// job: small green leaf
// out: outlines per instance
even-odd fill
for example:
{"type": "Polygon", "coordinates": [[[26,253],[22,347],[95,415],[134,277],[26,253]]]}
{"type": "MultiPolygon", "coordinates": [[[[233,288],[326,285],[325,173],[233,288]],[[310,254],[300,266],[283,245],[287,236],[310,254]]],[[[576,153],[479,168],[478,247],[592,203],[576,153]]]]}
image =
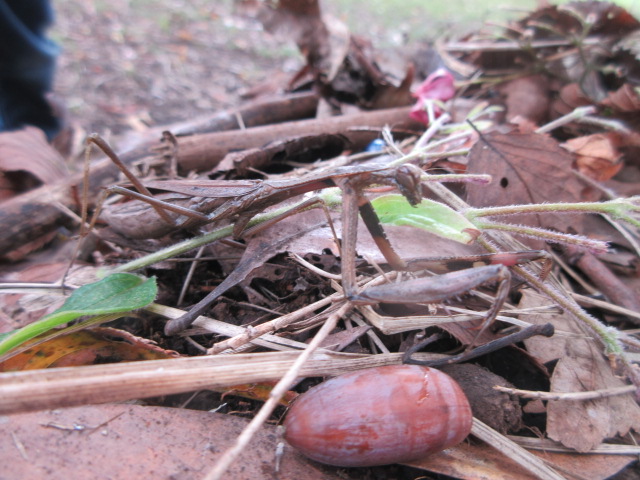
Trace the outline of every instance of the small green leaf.
{"type": "Polygon", "coordinates": [[[411,226],[420,228],[436,235],[465,244],[473,243],[481,232],[462,215],[444,204],[425,199],[415,207],[411,206],[402,195],[395,194],[378,197],[371,202],[381,222],[386,224],[411,226]]]}
{"type": "Polygon", "coordinates": [[[13,332],[7,337],[0,339],[0,355],[53,328],[82,316],[124,313],[146,306],[156,298],[157,288],[155,278],[148,279],[128,273],[115,273],[95,283],[83,286],[74,291],[66,301],[63,306],[54,312],[33,323],[13,332]]]}

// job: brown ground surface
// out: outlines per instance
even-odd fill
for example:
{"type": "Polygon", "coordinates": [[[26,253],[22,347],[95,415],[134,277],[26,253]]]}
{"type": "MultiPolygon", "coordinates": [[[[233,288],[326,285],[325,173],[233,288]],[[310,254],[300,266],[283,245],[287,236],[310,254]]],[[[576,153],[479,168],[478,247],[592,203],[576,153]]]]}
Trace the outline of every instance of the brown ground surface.
{"type": "Polygon", "coordinates": [[[239,103],[242,92],[271,78],[274,71],[293,71],[303,64],[293,44],[278,40],[264,33],[256,21],[235,15],[232,2],[210,2],[202,0],[150,2],[131,2],[124,0],[112,0],[108,2],[86,2],[75,0],[61,0],[56,3],[56,23],[50,34],[61,46],[55,90],[67,107],[73,124],[88,132],[97,132],[102,135],[117,134],[132,128],[136,129],[188,119],[239,103]]]}

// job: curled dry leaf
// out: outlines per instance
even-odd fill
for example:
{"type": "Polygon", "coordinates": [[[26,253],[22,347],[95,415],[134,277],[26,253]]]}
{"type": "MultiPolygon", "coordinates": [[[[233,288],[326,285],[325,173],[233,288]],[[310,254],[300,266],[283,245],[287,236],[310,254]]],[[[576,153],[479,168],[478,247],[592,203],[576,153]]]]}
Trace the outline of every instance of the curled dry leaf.
{"type": "Polygon", "coordinates": [[[135,336],[125,331],[112,328],[102,327],[70,333],[53,338],[12,357],[0,364],[0,371],[13,371],[98,364],[107,361],[111,363],[160,359],[175,358],[180,355],[176,352],[162,349],[153,342],[147,339],[135,336]]]}
{"type": "Polygon", "coordinates": [[[352,35],[344,23],[335,18],[321,13],[319,2],[315,0],[305,2],[279,1],[277,8],[264,7],[260,16],[266,31],[284,33],[294,39],[300,51],[307,59],[307,65],[290,83],[294,83],[307,73],[311,74],[318,89],[333,104],[340,102],[357,105],[369,109],[377,109],[408,105],[410,101],[410,88],[415,70],[411,67],[405,69],[400,81],[392,75],[380,68],[379,61],[370,43],[364,39],[352,35]]]}
{"type": "Polygon", "coordinates": [[[617,90],[610,93],[607,98],[603,100],[602,104],[611,107],[619,112],[628,113],[636,112],[640,111],[640,94],[639,87],[633,87],[631,84],[627,83],[617,90]]]}
{"type": "Polygon", "coordinates": [[[606,96],[605,87],[595,71],[610,55],[610,49],[623,35],[640,28],[640,23],[624,9],[612,3],[593,1],[580,2],[574,1],[562,5],[545,7],[537,10],[519,23],[522,34],[519,40],[524,43],[529,41],[557,39],[567,41],[566,46],[544,49],[536,53],[543,53],[543,57],[530,58],[530,63],[545,57],[545,69],[557,77],[580,83],[582,89],[590,98],[598,100],[606,96]],[[572,48],[578,38],[579,48],[572,48]]]}
{"type": "Polygon", "coordinates": [[[560,5],[556,5],[541,8],[531,13],[524,19],[518,22],[522,28],[530,29],[529,35],[534,34],[536,38],[546,38],[553,37],[559,30],[568,34],[577,34],[583,32],[585,28],[589,28],[589,32],[601,34],[615,34],[619,35],[637,29],[640,25],[637,20],[624,9],[610,2],[598,1],[575,1],[560,5]]]}
{"type": "Polygon", "coordinates": [[[619,141],[618,135],[611,133],[606,133],[604,134],[596,134],[580,137],[570,139],[561,146],[576,155],[576,168],[582,173],[598,181],[602,181],[609,180],[619,172],[623,165],[621,161],[622,155],[617,148],[619,141]]]}
{"type": "Polygon", "coordinates": [[[49,145],[43,131],[35,127],[29,126],[17,131],[9,131],[0,133],[0,172],[6,173],[13,172],[9,182],[5,182],[9,177],[0,176],[5,183],[4,187],[8,189],[0,198],[8,198],[15,194],[37,186],[39,182],[44,184],[51,183],[64,179],[68,174],[64,160],[58,152],[49,145]]]}
{"type": "Polygon", "coordinates": [[[602,88],[596,77],[588,79],[593,85],[585,85],[586,76],[599,66],[602,60],[610,56],[610,48],[620,41],[621,37],[639,28],[640,23],[624,9],[608,2],[585,1],[542,7],[516,22],[503,32],[503,39],[493,43],[494,48],[486,49],[478,48],[468,54],[466,60],[471,61],[488,73],[501,75],[508,71],[539,71],[542,65],[547,73],[570,82],[581,82],[586,89],[598,96],[602,88]],[[581,48],[574,48],[579,41],[581,48]]]}

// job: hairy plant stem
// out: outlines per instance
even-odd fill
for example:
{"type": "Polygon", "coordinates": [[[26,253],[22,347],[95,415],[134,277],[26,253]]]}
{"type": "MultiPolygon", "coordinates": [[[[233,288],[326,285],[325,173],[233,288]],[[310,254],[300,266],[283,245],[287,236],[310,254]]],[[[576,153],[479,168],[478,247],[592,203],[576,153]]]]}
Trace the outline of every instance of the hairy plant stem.
{"type": "Polygon", "coordinates": [[[615,218],[627,220],[629,213],[635,213],[640,212],[640,207],[632,203],[638,200],[637,196],[626,199],[616,199],[604,202],[562,203],[552,203],[532,204],[477,208],[468,208],[464,210],[464,215],[471,220],[478,217],[511,215],[529,213],[583,213],[608,214],[615,218]]]}
{"type": "Polygon", "coordinates": [[[505,232],[524,236],[532,238],[538,238],[553,243],[557,243],[577,246],[587,249],[592,253],[601,254],[608,252],[608,246],[606,242],[592,239],[582,236],[555,232],[547,229],[520,225],[508,224],[484,221],[470,220],[473,225],[478,229],[482,231],[491,230],[497,230],[505,232]]]}
{"type": "Polygon", "coordinates": [[[612,199],[606,202],[554,203],[499,206],[500,207],[466,208],[462,209],[462,214],[480,230],[499,230],[530,237],[537,237],[547,241],[581,246],[595,253],[604,253],[607,249],[607,243],[580,236],[560,233],[542,228],[478,220],[479,218],[493,216],[504,216],[520,214],[569,213],[586,213],[608,215],[618,220],[622,220],[640,228],[640,222],[630,215],[640,213],[640,206],[637,205],[638,197],[612,199]]]}

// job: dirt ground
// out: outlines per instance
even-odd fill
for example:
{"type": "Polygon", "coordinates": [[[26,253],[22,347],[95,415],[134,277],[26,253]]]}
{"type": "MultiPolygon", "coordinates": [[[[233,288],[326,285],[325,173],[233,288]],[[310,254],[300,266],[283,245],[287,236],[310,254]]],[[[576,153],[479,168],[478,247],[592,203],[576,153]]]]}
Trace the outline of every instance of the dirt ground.
{"type": "Polygon", "coordinates": [[[102,135],[117,134],[129,129],[142,129],[147,125],[160,125],[188,119],[239,103],[240,97],[249,87],[261,84],[271,78],[274,71],[293,71],[303,64],[294,46],[263,33],[255,20],[232,15],[234,8],[230,2],[209,2],[202,0],[183,2],[172,0],[154,3],[154,14],[150,15],[150,3],[119,0],[107,2],[86,2],[74,0],[56,1],[56,23],[50,34],[61,46],[55,90],[69,110],[71,123],[88,133],[97,132],[102,135]]]}
{"type": "MultiPolygon", "coordinates": [[[[95,132],[107,137],[152,126],[187,120],[239,104],[247,92],[267,93],[281,89],[305,63],[293,41],[285,34],[278,37],[265,33],[255,15],[255,1],[243,0],[210,2],[203,0],[164,0],[160,2],[119,0],[101,1],[58,0],[55,4],[56,21],[49,33],[61,48],[54,91],[69,111],[69,119],[80,132],[79,137],[95,132]]],[[[446,9],[437,17],[428,13],[443,2],[422,6],[412,4],[397,10],[391,19],[386,2],[376,2],[363,8],[358,2],[346,4],[338,0],[322,3],[324,10],[344,21],[352,31],[372,41],[376,47],[410,56],[423,38],[460,33],[462,26],[477,27],[480,19],[500,14],[488,12],[474,19],[458,18],[458,24],[451,23],[446,9]]]]}

